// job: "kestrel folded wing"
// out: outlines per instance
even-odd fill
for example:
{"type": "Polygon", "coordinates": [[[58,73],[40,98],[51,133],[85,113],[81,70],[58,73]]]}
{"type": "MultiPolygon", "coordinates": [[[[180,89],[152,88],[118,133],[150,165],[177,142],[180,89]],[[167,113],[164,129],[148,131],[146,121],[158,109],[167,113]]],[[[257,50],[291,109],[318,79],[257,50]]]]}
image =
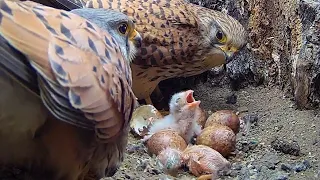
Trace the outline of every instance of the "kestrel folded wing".
{"type": "Polygon", "coordinates": [[[112,137],[119,133],[123,125],[127,125],[136,104],[136,99],[131,89],[131,70],[128,62],[123,58],[118,45],[114,39],[107,32],[103,31],[96,25],[74,14],[59,10],[43,6],[33,2],[26,2],[20,3],[8,1],[0,1],[0,34],[10,45],[27,57],[27,60],[22,58],[6,58],[1,60],[1,66],[17,77],[18,80],[23,80],[22,83],[29,87],[34,87],[35,80],[30,65],[36,70],[41,98],[46,106],[56,118],[82,128],[95,129],[97,136],[104,140],[112,137]]]}
{"type": "Polygon", "coordinates": [[[153,66],[161,66],[177,64],[185,62],[193,60],[187,57],[192,57],[197,50],[197,44],[199,41],[200,33],[198,27],[198,20],[192,12],[188,10],[187,4],[182,0],[169,1],[165,0],[152,0],[148,1],[142,0],[88,0],[85,7],[92,8],[101,8],[117,10],[127,15],[136,22],[136,28],[143,38],[142,46],[133,62],[135,64],[148,67],[153,66]]]}

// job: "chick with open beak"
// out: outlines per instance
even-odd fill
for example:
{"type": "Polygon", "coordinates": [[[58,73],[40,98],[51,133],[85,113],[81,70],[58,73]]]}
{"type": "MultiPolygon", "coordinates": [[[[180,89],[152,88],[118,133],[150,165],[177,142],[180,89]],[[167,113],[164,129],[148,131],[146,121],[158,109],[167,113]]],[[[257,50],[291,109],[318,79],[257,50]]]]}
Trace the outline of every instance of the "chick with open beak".
{"type": "Polygon", "coordinates": [[[191,103],[195,101],[194,97],[193,96],[194,91],[192,90],[188,90],[184,91],[174,94],[171,98],[169,102],[169,108],[170,114],[175,114],[179,112],[183,106],[184,106],[188,103],[191,103]]]}
{"type": "Polygon", "coordinates": [[[200,119],[201,115],[201,110],[199,104],[200,106],[201,101],[195,101],[191,102],[187,102],[187,104],[181,108],[181,111],[175,115],[176,124],[178,125],[178,129],[180,134],[185,140],[189,144],[192,140],[194,136],[198,136],[200,134],[201,130],[201,126],[197,123],[198,119],[200,119]]]}
{"type": "Polygon", "coordinates": [[[202,101],[195,101],[193,94],[194,90],[188,90],[186,91],[180,92],[173,95],[169,103],[170,110],[170,114],[166,116],[161,120],[156,121],[151,126],[149,130],[149,135],[145,136],[142,141],[146,141],[155,133],[161,130],[166,129],[172,129],[180,133],[178,134],[183,137],[187,143],[190,143],[194,135],[199,135],[201,131],[201,126],[196,122],[201,116],[201,110],[199,106],[202,101]]]}

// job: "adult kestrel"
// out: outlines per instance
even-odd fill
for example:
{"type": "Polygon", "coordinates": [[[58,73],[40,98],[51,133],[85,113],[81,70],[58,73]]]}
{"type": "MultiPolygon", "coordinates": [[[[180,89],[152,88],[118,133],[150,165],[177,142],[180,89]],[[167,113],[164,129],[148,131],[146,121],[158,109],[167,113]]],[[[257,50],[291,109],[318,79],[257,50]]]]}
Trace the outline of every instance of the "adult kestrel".
{"type": "MultiPolygon", "coordinates": [[[[175,77],[186,77],[199,74],[219,65],[230,62],[235,52],[241,49],[246,43],[247,34],[243,26],[236,20],[230,16],[221,12],[213,10],[180,0],[84,0],[86,3],[86,7],[112,9],[122,12],[127,15],[136,22],[137,31],[140,33],[143,39],[142,46],[139,50],[135,59],[131,65],[133,76],[133,90],[138,99],[146,99],[148,104],[152,104],[150,96],[160,82],[163,80],[175,77]]],[[[82,8],[81,0],[48,0],[67,5],[73,3],[68,7],[72,10],[76,5],[80,8],[82,8]]]]}
{"type": "Polygon", "coordinates": [[[0,145],[0,164],[12,164],[42,171],[46,173],[46,179],[60,179],[75,180],[82,179],[90,173],[96,178],[114,175],[122,161],[127,141],[129,121],[137,104],[136,98],[131,88],[132,82],[130,63],[133,58],[137,48],[141,43],[141,36],[135,29],[134,23],[124,14],[116,11],[103,9],[77,9],[70,12],[50,8],[31,1],[16,2],[0,0],[0,75],[0,145]]]}
{"type": "Polygon", "coordinates": [[[243,47],[246,43],[246,33],[244,28],[237,20],[226,14],[179,0],[148,0],[90,0],[86,3],[86,7],[113,9],[124,13],[136,21],[137,31],[141,33],[143,40],[142,46],[131,66],[133,74],[133,89],[136,96],[140,99],[147,99],[148,104],[152,102],[149,97],[160,81],[170,78],[177,77],[185,77],[199,74],[212,68],[230,61],[234,53],[243,47]]]}

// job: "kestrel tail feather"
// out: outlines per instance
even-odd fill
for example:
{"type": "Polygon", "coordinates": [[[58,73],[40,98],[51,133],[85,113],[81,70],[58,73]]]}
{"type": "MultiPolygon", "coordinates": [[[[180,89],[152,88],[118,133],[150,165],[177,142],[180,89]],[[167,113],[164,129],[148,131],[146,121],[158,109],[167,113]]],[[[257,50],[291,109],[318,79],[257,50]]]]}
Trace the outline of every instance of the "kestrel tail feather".
{"type": "Polygon", "coordinates": [[[44,79],[43,77],[39,77],[39,87],[41,90],[41,94],[40,92],[41,98],[42,98],[45,105],[52,114],[59,119],[73,125],[86,129],[93,130],[93,126],[94,126],[93,122],[91,122],[84,118],[83,112],[79,110],[70,108],[70,103],[66,97],[61,95],[57,94],[57,91],[50,88],[49,82],[44,79]]]}
{"type": "Polygon", "coordinates": [[[70,10],[76,8],[81,8],[85,7],[85,2],[81,0],[56,0],[56,2],[60,4],[66,8],[70,10]]]}
{"type": "Polygon", "coordinates": [[[70,10],[78,8],[83,8],[85,6],[85,2],[81,0],[32,0],[35,2],[40,3],[44,5],[60,9],[66,10],[70,10]]]}

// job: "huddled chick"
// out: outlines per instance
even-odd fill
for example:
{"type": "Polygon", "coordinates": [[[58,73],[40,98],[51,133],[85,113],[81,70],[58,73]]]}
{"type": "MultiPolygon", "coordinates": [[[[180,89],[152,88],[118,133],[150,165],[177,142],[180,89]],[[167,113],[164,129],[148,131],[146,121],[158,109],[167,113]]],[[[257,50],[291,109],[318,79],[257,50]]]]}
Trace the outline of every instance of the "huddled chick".
{"type": "Polygon", "coordinates": [[[180,151],[174,148],[168,147],[163,150],[157,157],[157,159],[160,165],[161,169],[171,174],[176,173],[179,168],[183,165],[186,165],[193,174],[198,177],[197,180],[206,180],[210,179],[215,180],[219,178],[220,172],[224,172],[228,171],[231,167],[231,163],[226,159],[217,151],[209,147],[202,145],[189,145],[184,151],[180,151]]]}
{"type": "Polygon", "coordinates": [[[231,167],[231,165],[229,161],[223,157],[220,153],[213,149],[207,146],[201,145],[193,145],[195,146],[190,146],[185,149],[182,154],[181,161],[183,161],[188,167],[191,172],[196,176],[201,176],[197,179],[200,180],[210,179],[214,180],[219,178],[219,172],[228,171],[231,167]],[[202,174],[206,174],[207,175],[202,175],[202,174]]]}
{"type": "Polygon", "coordinates": [[[143,142],[147,141],[152,135],[162,130],[167,129],[172,129],[178,132],[180,136],[184,138],[187,143],[190,143],[193,137],[199,135],[201,131],[201,126],[196,122],[201,116],[201,110],[199,106],[201,101],[195,101],[193,94],[194,90],[188,90],[186,91],[180,92],[173,95],[169,103],[170,113],[162,119],[154,122],[149,129],[148,135],[143,138],[143,142]]]}
{"type": "Polygon", "coordinates": [[[183,162],[182,157],[182,152],[175,148],[167,147],[164,149],[158,154],[157,159],[158,165],[160,169],[169,174],[174,175],[176,174],[179,168],[181,168],[183,162]]]}

